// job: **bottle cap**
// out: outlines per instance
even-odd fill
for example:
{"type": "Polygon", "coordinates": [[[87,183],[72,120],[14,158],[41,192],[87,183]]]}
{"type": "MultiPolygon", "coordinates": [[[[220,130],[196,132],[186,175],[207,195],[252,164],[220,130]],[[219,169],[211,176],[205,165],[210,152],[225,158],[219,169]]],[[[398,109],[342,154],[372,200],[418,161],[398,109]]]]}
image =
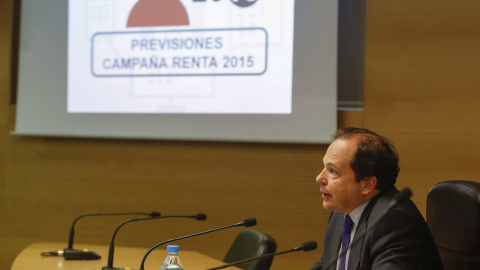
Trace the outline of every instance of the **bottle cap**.
{"type": "Polygon", "coordinates": [[[167,248],[167,252],[174,252],[178,253],[179,249],[179,246],[177,245],[168,245],[167,248]]]}

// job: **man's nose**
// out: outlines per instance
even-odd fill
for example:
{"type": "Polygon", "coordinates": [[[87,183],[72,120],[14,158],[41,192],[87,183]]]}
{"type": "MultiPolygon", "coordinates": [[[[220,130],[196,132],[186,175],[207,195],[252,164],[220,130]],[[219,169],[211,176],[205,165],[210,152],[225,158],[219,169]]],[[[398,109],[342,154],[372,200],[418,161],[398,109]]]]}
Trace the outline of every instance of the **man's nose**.
{"type": "Polygon", "coordinates": [[[320,184],[326,185],[327,183],[325,175],[324,177],[325,168],[316,178],[316,182],[320,184]]]}

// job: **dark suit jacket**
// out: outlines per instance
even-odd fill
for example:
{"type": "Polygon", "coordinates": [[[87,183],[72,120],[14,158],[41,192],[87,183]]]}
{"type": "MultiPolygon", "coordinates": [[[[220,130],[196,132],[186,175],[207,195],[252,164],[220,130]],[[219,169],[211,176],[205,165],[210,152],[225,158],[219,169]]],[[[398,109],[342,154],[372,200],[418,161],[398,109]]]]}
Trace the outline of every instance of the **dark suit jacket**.
{"type": "MultiPolygon", "coordinates": [[[[359,269],[443,269],[437,249],[431,234],[423,217],[411,200],[406,200],[405,202],[397,205],[377,223],[376,227],[365,235],[350,251],[348,263],[348,270],[359,269]]],[[[342,228],[344,220],[344,213],[332,212],[327,227],[322,258],[310,270],[320,269],[332,260],[336,260],[340,247],[342,228]]],[[[363,212],[355,232],[354,239],[361,235],[382,213],[392,199],[399,192],[395,187],[380,193],[369,202],[363,212]]],[[[335,265],[328,270],[337,269],[335,265]]]]}

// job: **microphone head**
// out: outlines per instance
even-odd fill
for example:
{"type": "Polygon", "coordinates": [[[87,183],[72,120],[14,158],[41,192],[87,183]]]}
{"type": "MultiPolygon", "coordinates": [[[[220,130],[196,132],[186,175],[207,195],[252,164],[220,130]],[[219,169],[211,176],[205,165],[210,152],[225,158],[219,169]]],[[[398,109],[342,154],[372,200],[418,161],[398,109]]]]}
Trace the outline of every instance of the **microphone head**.
{"type": "Polygon", "coordinates": [[[407,199],[412,196],[412,192],[409,188],[405,188],[398,193],[396,195],[394,198],[394,199],[397,203],[405,201],[407,199]]]}
{"type": "Polygon", "coordinates": [[[314,241],[311,241],[304,243],[297,248],[301,248],[298,250],[304,250],[304,252],[311,251],[311,250],[315,250],[317,247],[317,243],[314,241]]]}
{"type": "Polygon", "coordinates": [[[246,227],[249,227],[254,226],[258,223],[257,222],[255,218],[248,218],[250,219],[246,219],[244,220],[242,225],[246,227]]]}
{"type": "Polygon", "coordinates": [[[149,212],[148,215],[152,217],[157,217],[162,215],[158,212],[149,212]]]}
{"type": "Polygon", "coordinates": [[[195,217],[196,220],[206,220],[206,218],[207,218],[205,214],[196,214],[195,217]]]}

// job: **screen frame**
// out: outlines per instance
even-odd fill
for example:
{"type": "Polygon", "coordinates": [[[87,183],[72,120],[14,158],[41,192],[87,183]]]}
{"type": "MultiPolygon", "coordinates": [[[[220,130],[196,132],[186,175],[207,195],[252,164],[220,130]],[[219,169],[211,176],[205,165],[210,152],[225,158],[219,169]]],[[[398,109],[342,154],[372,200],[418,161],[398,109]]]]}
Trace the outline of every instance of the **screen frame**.
{"type": "MultiPolygon", "coordinates": [[[[142,114],[68,114],[58,116],[56,109],[47,105],[32,107],[32,105],[40,103],[49,104],[49,100],[42,95],[32,98],[25,97],[24,89],[35,89],[40,85],[54,97],[64,101],[64,106],[59,109],[66,111],[66,89],[62,89],[49,78],[65,71],[66,63],[59,57],[50,59],[49,64],[58,68],[45,68],[39,76],[34,67],[28,66],[28,62],[43,61],[32,55],[22,56],[22,48],[28,45],[28,38],[23,37],[25,30],[20,31],[19,68],[25,68],[29,78],[23,78],[19,72],[18,88],[17,123],[12,135],[33,136],[111,138],[216,141],[274,142],[287,143],[329,143],[331,134],[335,131],[337,124],[337,25],[323,26],[330,31],[328,39],[320,35],[302,35],[302,33],[319,33],[319,26],[309,23],[308,16],[318,16],[318,11],[323,8],[319,2],[323,1],[312,1],[311,6],[298,4],[305,1],[296,1],[295,6],[294,46],[293,71],[293,92],[292,115],[268,115],[256,114],[238,115],[212,114],[204,115],[166,114],[162,115],[142,114]],[[319,60],[308,62],[316,48],[331,47],[335,49],[319,60]],[[42,112],[42,116],[24,120],[37,114],[38,110],[42,112]],[[322,88],[331,89],[323,93],[315,93],[322,88]],[[319,63],[328,63],[329,69],[319,63]],[[326,109],[326,111],[319,113],[320,109],[326,109]]],[[[68,26],[56,23],[43,27],[49,27],[55,38],[61,38],[68,26]]],[[[59,40],[48,49],[57,54],[67,55],[67,47],[59,40]]],[[[333,17],[328,20],[338,22],[338,1],[324,1],[336,7],[337,12],[324,15],[333,17]]],[[[68,19],[68,6],[64,5],[63,12],[56,12],[57,19],[68,19]]],[[[60,85],[66,85],[66,75],[60,85]]],[[[28,2],[33,0],[23,0],[21,6],[28,2]]]]}

